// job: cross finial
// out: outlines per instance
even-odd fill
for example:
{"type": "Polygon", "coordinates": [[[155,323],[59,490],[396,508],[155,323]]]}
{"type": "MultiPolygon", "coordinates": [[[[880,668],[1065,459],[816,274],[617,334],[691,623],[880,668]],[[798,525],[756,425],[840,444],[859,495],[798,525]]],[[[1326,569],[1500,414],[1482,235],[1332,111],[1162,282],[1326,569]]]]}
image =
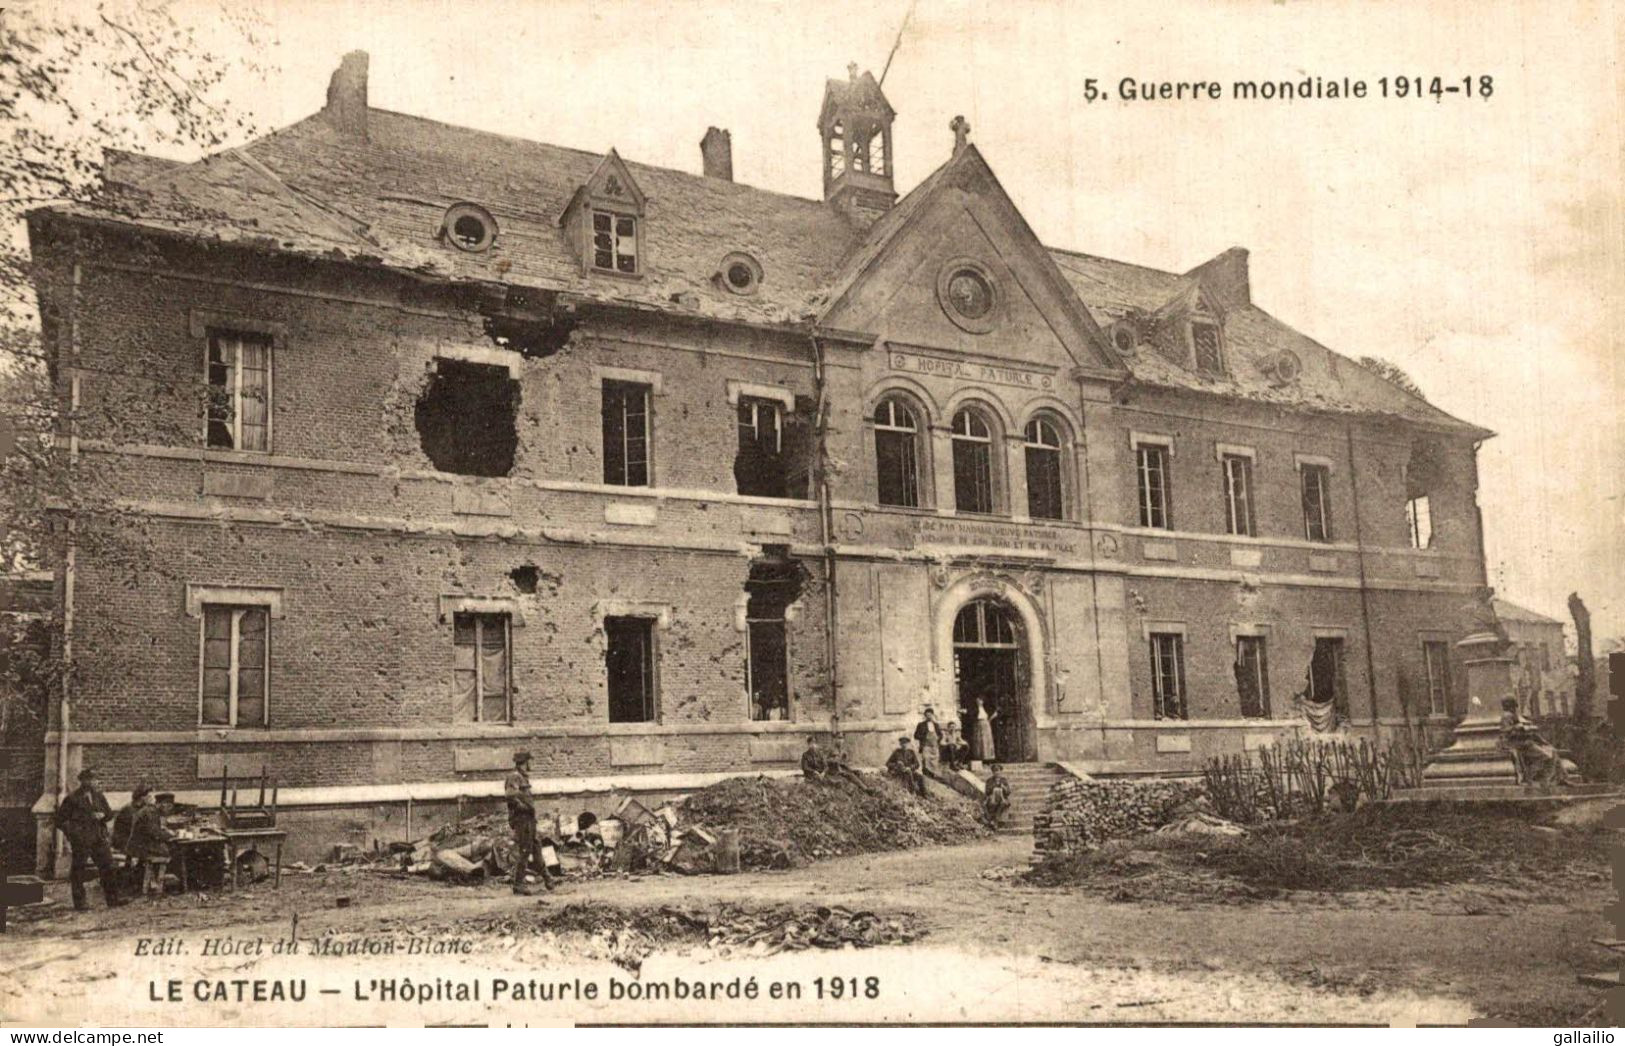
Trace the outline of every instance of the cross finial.
{"type": "Polygon", "coordinates": [[[856,82],[858,74],[858,64],[855,62],[850,62],[848,66],[849,78],[851,82],[856,82]]]}
{"type": "Polygon", "coordinates": [[[964,116],[959,115],[954,117],[949,126],[954,133],[955,138],[953,151],[956,156],[965,148],[968,142],[968,135],[971,128],[964,116]]]}

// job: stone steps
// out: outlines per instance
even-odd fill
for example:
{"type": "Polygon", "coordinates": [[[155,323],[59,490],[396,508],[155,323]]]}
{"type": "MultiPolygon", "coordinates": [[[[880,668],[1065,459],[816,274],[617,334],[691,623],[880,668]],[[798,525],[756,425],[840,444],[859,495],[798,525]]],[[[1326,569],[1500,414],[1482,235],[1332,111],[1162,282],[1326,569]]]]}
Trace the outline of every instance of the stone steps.
{"type": "MultiPolygon", "coordinates": [[[[1011,805],[1004,822],[1005,826],[1001,831],[1008,834],[1030,834],[1035,816],[1041,812],[1051,786],[1057,782],[1070,777],[1066,772],[1051,764],[1041,763],[1004,764],[1004,773],[1011,786],[1011,805]]],[[[984,769],[979,775],[985,783],[988,774],[984,769]]]]}

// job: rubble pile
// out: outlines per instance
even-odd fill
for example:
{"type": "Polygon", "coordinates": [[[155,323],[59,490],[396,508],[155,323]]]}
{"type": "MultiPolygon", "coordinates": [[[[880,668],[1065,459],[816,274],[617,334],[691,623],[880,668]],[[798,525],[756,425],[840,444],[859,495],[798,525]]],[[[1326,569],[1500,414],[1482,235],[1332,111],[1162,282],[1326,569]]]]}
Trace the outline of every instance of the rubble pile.
{"type": "Polygon", "coordinates": [[[678,809],[683,822],[732,828],[738,832],[741,866],[753,869],[790,867],[808,860],[857,853],[881,852],[929,845],[957,843],[988,834],[988,828],[977,820],[972,803],[954,798],[919,797],[889,777],[861,774],[816,781],[754,777],[732,778],[690,795],[678,809]]]}
{"type": "Polygon", "coordinates": [[[1172,781],[1124,781],[1074,780],[1060,782],[1051,788],[1043,810],[1034,818],[1034,863],[1059,855],[1092,849],[1110,839],[1135,836],[1155,831],[1191,813],[1203,794],[1201,783],[1172,781]]]}

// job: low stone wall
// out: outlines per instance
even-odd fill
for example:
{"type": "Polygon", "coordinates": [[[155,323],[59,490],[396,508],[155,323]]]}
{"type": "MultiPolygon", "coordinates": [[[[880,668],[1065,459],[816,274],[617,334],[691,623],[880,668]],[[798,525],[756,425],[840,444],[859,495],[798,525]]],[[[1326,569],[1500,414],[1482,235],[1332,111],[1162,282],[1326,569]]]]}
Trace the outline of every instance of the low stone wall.
{"type": "Polygon", "coordinates": [[[1093,849],[1106,840],[1146,833],[1169,823],[1176,810],[1202,793],[1200,782],[1159,780],[1137,781],[1068,780],[1050,787],[1043,811],[1034,818],[1034,863],[1051,857],[1093,849]]]}

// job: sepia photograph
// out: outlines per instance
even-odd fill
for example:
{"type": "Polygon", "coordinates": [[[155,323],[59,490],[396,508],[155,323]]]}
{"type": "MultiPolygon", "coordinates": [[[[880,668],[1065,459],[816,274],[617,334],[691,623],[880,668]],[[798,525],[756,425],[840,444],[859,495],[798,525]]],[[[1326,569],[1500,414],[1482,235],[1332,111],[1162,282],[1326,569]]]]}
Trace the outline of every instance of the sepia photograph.
{"type": "Polygon", "coordinates": [[[0,1015],[10,1043],[188,1043],[188,1029],[503,1029],[590,1025],[1095,1026],[1112,1036],[1169,1038],[1187,1026],[1516,1027],[1563,1044],[1609,1043],[1625,1006],[1615,870],[1625,823],[1625,71],[1625,7],[1615,0],[865,0],[25,0],[0,6],[0,1015]]]}

